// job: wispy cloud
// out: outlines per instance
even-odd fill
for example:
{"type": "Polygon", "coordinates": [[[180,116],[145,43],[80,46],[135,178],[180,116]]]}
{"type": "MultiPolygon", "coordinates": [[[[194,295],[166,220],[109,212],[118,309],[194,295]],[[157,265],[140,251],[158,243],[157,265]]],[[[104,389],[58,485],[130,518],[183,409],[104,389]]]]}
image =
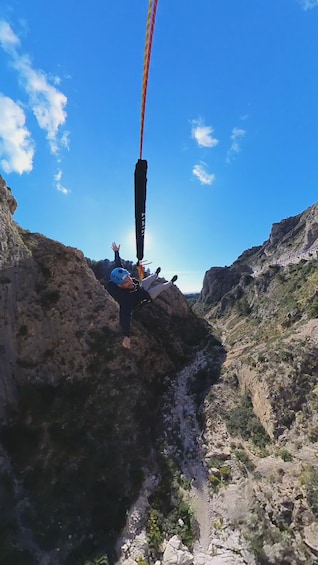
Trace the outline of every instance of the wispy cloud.
{"type": "Polygon", "coordinates": [[[61,172],[60,168],[54,176],[55,183],[56,189],[64,194],[69,194],[71,191],[62,185],[61,181],[63,173],[61,172]]]}
{"type": "Polygon", "coordinates": [[[19,39],[14,33],[11,27],[6,21],[2,20],[0,20],[0,40],[1,46],[5,49],[14,49],[20,45],[20,41],[19,39]]]}
{"type": "Polygon", "coordinates": [[[21,106],[8,97],[0,93],[0,162],[3,169],[6,173],[16,172],[20,174],[31,171],[33,167],[34,145],[31,135],[25,125],[26,121],[25,113],[21,106]]]}
{"type": "MultiPolygon", "coordinates": [[[[52,84],[50,82],[47,75],[41,70],[34,69],[30,58],[27,54],[20,55],[17,48],[20,46],[20,41],[8,23],[2,20],[0,23],[0,44],[5,52],[10,56],[12,67],[17,71],[20,83],[27,93],[29,97],[29,102],[40,128],[46,132],[52,153],[55,154],[59,151],[58,129],[65,123],[67,115],[65,109],[67,102],[67,97],[52,84]]],[[[55,76],[53,82],[57,82],[55,76]]]]}
{"type": "Polygon", "coordinates": [[[207,165],[207,164],[201,161],[201,163],[194,166],[192,172],[194,176],[196,176],[203,185],[210,185],[214,182],[215,178],[215,174],[209,174],[206,169],[207,165]]]}
{"type": "Polygon", "coordinates": [[[192,120],[192,130],[191,135],[193,139],[195,139],[200,147],[206,147],[211,148],[217,145],[219,141],[215,138],[213,138],[213,128],[210,126],[206,126],[201,119],[197,120],[192,120]]]}
{"type": "Polygon", "coordinates": [[[318,0],[299,0],[299,2],[304,11],[310,10],[318,6],[318,0]]]}
{"type": "Polygon", "coordinates": [[[238,128],[233,128],[232,131],[230,138],[232,142],[226,158],[227,163],[231,163],[231,162],[237,153],[238,154],[241,150],[240,143],[240,139],[246,135],[246,131],[244,129],[238,128]]]}
{"type": "Polygon", "coordinates": [[[60,162],[59,154],[62,149],[69,148],[69,136],[68,132],[59,132],[66,122],[67,114],[65,109],[67,104],[67,97],[55,86],[59,84],[59,77],[50,78],[43,70],[35,69],[28,54],[21,54],[19,50],[21,43],[19,38],[14,32],[8,22],[0,19],[0,45],[10,58],[10,63],[12,67],[17,73],[19,83],[26,93],[28,97],[28,106],[33,113],[37,121],[38,125],[45,133],[51,152],[56,158],[60,162]]]}

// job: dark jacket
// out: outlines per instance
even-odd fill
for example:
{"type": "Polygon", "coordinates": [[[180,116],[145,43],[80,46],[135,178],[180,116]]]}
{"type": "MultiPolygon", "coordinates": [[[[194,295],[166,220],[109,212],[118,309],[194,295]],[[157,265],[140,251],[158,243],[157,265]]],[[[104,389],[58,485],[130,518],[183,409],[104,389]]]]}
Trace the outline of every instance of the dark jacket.
{"type": "MultiPolygon", "coordinates": [[[[151,301],[149,293],[142,288],[139,281],[133,278],[134,285],[134,289],[127,289],[121,288],[110,280],[107,284],[107,289],[110,294],[118,303],[120,307],[119,321],[124,336],[130,337],[130,327],[133,310],[145,301],[151,301]]],[[[115,251],[115,266],[124,268],[118,251],[115,251]]]]}

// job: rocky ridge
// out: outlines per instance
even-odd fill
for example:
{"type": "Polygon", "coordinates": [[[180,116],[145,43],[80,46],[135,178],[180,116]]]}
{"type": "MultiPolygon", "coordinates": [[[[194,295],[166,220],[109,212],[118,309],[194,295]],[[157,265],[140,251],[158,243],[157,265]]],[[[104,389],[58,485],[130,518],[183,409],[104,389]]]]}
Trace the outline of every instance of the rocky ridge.
{"type": "Polygon", "coordinates": [[[250,542],[259,563],[284,564],[316,563],[318,558],[318,515],[316,502],[318,494],[318,410],[317,397],[318,375],[318,306],[317,296],[318,278],[318,204],[293,218],[289,218],[273,226],[269,239],[262,245],[246,251],[229,267],[210,270],[206,273],[198,307],[212,326],[214,334],[219,336],[226,352],[221,379],[211,390],[204,402],[205,428],[205,443],[210,451],[207,458],[214,470],[211,477],[216,489],[216,506],[223,521],[233,522],[250,542]],[[232,469],[226,489],[220,488],[220,470],[224,461],[232,469]]]}
{"type": "Polygon", "coordinates": [[[258,276],[265,272],[271,267],[276,268],[299,263],[303,260],[310,260],[317,257],[318,251],[318,204],[309,207],[305,212],[294,217],[285,219],[278,223],[273,224],[269,239],[259,246],[254,247],[243,252],[237,260],[229,267],[213,267],[205,273],[202,290],[200,296],[200,301],[212,306],[220,303],[224,303],[229,292],[237,290],[233,298],[239,299],[240,287],[248,284],[250,276],[258,276]]]}
{"type": "Polygon", "coordinates": [[[142,484],[147,469],[155,465],[154,439],[158,433],[157,417],[160,412],[160,399],[170,379],[193,358],[197,349],[209,336],[208,326],[194,315],[177,286],[170,289],[152,305],[137,313],[133,324],[132,339],[133,349],[128,352],[122,348],[117,305],[96,278],[82,252],[21,228],[11,218],[17,204],[4,180],[0,176],[0,301],[3,314],[0,318],[0,414],[1,420],[0,505],[6,512],[1,514],[0,561],[4,563],[52,565],[66,563],[83,563],[86,557],[103,547],[114,560],[116,540],[125,523],[126,515],[142,484]]]}
{"type": "Polygon", "coordinates": [[[0,178],[0,228],[1,232],[0,275],[0,301],[5,315],[0,322],[0,408],[1,412],[0,479],[0,561],[17,565],[283,565],[313,564],[317,562],[318,517],[317,316],[317,206],[273,226],[268,242],[243,253],[229,268],[212,268],[206,273],[200,299],[193,309],[206,319],[198,319],[176,287],[136,315],[133,328],[133,351],[123,351],[118,325],[118,308],[98,280],[81,252],[20,228],[12,219],[16,204],[4,180],[0,178]]]}

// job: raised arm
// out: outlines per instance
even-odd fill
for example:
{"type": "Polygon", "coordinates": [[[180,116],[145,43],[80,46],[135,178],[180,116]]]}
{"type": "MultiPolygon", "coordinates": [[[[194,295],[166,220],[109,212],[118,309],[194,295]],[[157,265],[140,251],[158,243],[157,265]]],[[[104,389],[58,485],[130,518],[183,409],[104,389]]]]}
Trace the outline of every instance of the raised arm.
{"type": "Polygon", "coordinates": [[[120,244],[118,245],[117,246],[116,242],[113,242],[111,246],[113,251],[114,251],[115,256],[114,260],[116,267],[123,267],[122,262],[122,261],[119,254],[120,248],[120,244]]]}

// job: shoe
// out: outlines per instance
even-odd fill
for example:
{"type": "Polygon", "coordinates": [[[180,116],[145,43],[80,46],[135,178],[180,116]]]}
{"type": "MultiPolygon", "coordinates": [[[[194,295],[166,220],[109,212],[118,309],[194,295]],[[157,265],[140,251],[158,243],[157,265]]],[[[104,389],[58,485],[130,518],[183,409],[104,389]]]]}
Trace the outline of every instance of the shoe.
{"type": "Polygon", "coordinates": [[[161,271],[161,269],[162,268],[158,267],[155,272],[156,275],[158,276],[161,271]]]}
{"type": "Polygon", "coordinates": [[[137,310],[139,310],[144,306],[147,304],[153,303],[152,302],[152,300],[150,296],[149,297],[149,298],[146,297],[142,299],[142,300],[136,307],[137,310]]]}
{"type": "Polygon", "coordinates": [[[179,278],[178,277],[177,275],[174,275],[171,280],[172,283],[177,282],[175,281],[179,278]]]}

